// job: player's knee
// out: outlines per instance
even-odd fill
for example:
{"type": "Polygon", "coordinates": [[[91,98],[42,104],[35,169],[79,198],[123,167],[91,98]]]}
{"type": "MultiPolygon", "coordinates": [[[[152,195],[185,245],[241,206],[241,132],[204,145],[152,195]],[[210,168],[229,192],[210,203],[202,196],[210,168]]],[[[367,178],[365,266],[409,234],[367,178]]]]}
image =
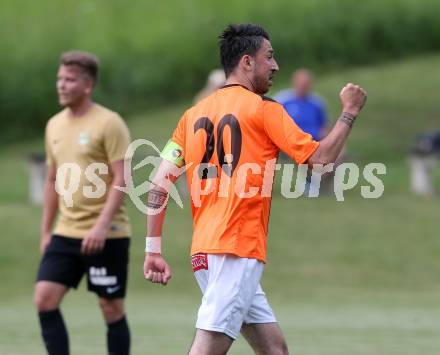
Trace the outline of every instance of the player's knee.
{"type": "Polygon", "coordinates": [[[278,344],[277,348],[276,355],[289,355],[289,353],[288,348],[286,343],[283,338],[279,344],[278,344]]]}
{"type": "Polygon", "coordinates": [[[103,315],[105,319],[108,324],[111,323],[115,322],[121,319],[124,315],[124,310],[123,301],[119,299],[111,300],[100,298],[99,300],[99,304],[101,308],[103,315]]]}
{"type": "Polygon", "coordinates": [[[289,355],[289,353],[287,345],[284,339],[276,339],[275,342],[271,342],[271,344],[263,351],[260,353],[267,355],[289,355]]]}
{"type": "Polygon", "coordinates": [[[50,293],[38,290],[35,292],[34,299],[34,304],[38,312],[44,312],[54,310],[58,308],[59,306],[60,300],[56,297],[50,293]]]}

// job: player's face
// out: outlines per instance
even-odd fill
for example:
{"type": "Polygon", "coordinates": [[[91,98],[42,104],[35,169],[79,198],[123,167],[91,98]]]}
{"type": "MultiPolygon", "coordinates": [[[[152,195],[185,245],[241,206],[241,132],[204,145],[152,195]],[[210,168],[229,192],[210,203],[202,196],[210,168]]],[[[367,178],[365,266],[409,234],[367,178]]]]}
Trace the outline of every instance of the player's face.
{"type": "Polygon", "coordinates": [[[86,98],[90,96],[93,89],[93,82],[85,76],[81,68],[76,65],[61,65],[58,71],[56,86],[60,105],[67,107],[73,107],[79,104],[86,98]]]}
{"type": "Polygon", "coordinates": [[[264,39],[261,47],[254,57],[255,63],[253,75],[253,82],[255,89],[258,94],[264,94],[268,92],[273,83],[272,81],[275,74],[279,69],[278,65],[273,56],[274,52],[272,48],[271,43],[266,39],[264,39]]]}

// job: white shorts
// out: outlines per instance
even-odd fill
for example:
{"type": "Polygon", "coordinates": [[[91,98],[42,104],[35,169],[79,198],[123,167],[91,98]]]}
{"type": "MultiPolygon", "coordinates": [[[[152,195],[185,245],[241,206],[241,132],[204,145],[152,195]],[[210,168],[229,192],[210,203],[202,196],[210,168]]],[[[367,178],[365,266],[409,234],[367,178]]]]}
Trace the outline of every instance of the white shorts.
{"type": "Polygon", "coordinates": [[[242,324],[265,323],[277,322],[274,314],[260,285],[260,281],[265,264],[255,259],[242,258],[227,254],[197,254],[192,256],[192,263],[194,274],[203,294],[202,303],[199,309],[196,328],[211,331],[222,332],[234,339],[238,337],[242,324]]]}

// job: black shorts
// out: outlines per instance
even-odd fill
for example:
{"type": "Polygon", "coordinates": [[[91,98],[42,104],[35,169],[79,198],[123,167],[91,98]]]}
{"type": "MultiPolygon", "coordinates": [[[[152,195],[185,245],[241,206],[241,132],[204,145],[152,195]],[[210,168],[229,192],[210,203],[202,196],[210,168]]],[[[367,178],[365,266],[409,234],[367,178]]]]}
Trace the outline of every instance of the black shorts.
{"type": "Polygon", "coordinates": [[[81,280],[82,276],[86,273],[88,282],[88,290],[94,292],[100,297],[108,299],[121,298],[125,296],[127,280],[128,264],[129,238],[106,239],[105,246],[101,253],[92,255],[85,255],[80,252],[82,240],[58,235],[54,235],[51,240],[42,258],[37,277],[37,281],[50,281],[60,283],[69,287],[77,288],[81,280]]]}

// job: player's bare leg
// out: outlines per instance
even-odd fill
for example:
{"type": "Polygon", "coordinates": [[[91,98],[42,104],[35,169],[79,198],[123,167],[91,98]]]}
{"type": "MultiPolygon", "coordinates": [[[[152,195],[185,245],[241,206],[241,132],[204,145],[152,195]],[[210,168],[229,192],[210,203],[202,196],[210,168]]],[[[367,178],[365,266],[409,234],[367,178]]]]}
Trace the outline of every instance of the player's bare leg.
{"type": "Polygon", "coordinates": [[[109,299],[103,298],[99,298],[99,304],[101,308],[103,316],[107,324],[113,323],[123,318],[125,314],[124,305],[124,298],[109,299]]]}
{"type": "Polygon", "coordinates": [[[284,337],[278,323],[264,323],[260,324],[242,324],[241,333],[250,345],[257,355],[288,355],[289,353],[284,337]]]}
{"type": "Polygon", "coordinates": [[[209,331],[197,329],[195,337],[189,353],[189,355],[223,355],[227,353],[232,344],[233,339],[223,333],[219,332],[209,331]]]}
{"type": "Polygon", "coordinates": [[[64,296],[67,291],[67,287],[62,284],[49,281],[40,281],[36,283],[35,289],[34,302],[38,312],[45,312],[54,310],[58,308],[64,296]]]}
{"type": "Polygon", "coordinates": [[[48,281],[37,281],[35,288],[34,303],[38,311],[42,337],[49,355],[69,355],[69,343],[67,331],[62,315],[59,309],[62,300],[68,289],[65,285],[59,283],[48,281]]]}
{"type": "Polygon", "coordinates": [[[104,318],[108,328],[107,333],[107,345],[109,354],[129,354],[130,346],[130,334],[128,324],[125,317],[124,300],[123,298],[108,299],[100,297],[99,300],[99,304],[104,318]]]}

